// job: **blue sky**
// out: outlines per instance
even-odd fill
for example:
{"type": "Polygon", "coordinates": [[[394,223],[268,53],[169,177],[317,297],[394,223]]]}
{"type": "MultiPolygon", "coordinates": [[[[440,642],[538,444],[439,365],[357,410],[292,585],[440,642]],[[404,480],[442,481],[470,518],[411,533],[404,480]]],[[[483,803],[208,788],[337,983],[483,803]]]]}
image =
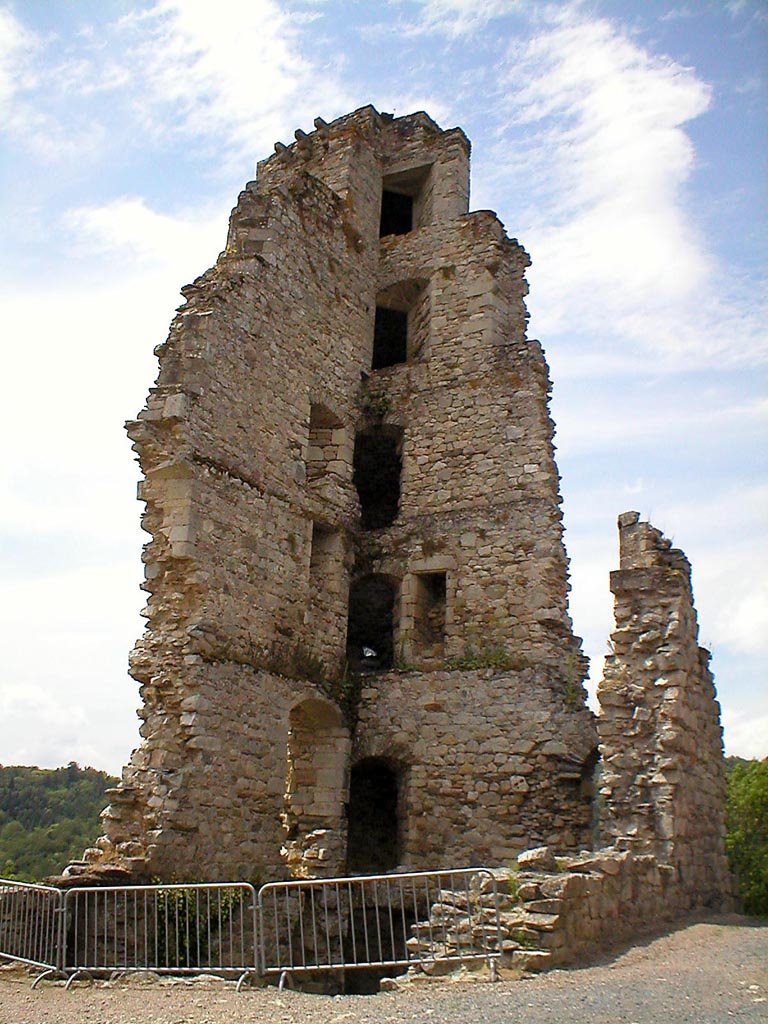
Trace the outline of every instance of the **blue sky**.
{"type": "Polygon", "coordinates": [[[148,0],[130,3],[117,0],[0,0],[0,306],[4,375],[0,601],[3,657],[0,762],[54,765],[72,760],[117,770],[138,741],[138,687],[126,676],[127,653],[141,630],[139,506],[134,497],[138,473],[121,423],[137,413],[157,372],[152,347],[163,341],[182,286],[209,266],[224,245],[228,212],[258,160],[321,114],[327,121],[367,102],[400,115],[424,108],[445,128],[460,124],[473,141],[472,208],[493,208],[531,254],[530,335],[543,341],[554,379],[553,407],[573,589],[571,611],[598,680],[613,619],[607,574],[617,563],[616,515],[636,508],[684,549],[693,563],[701,642],[712,649],[728,753],[768,756],[768,487],[766,459],[768,87],[768,9],[762,0],[591,2],[526,0],[393,0],[376,3],[312,0],[148,0]]]}

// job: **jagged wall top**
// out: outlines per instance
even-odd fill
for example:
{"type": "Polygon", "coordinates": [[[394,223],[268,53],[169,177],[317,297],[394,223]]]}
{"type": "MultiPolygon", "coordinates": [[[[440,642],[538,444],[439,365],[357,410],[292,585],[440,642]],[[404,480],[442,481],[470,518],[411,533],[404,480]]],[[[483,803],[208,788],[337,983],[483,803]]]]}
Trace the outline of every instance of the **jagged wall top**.
{"type": "Polygon", "coordinates": [[[620,556],[620,570],[663,568],[683,572],[690,586],[691,564],[681,549],[673,547],[671,541],[648,522],[640,521],[639,513],[629,510],[618,517],[620,556]]]}
{"type": "MultiPolygon", "coordinates": [[[[246,187],[262,194],[289,183],[302,171],[319,179],[349,203],[348,213],[354,220],[361,214],[374,182],[390,178],[396,191],[408,191],[413,175],[422,172],[426,180],[420,222],[421,226],[466,215],[469,209],[469,170],[470,142],[460,127],[443,130],[423,111],[398,118],[380,113],[369,105],[328,123],[319,117],[314,120],[315,130],[309,133],[296,128],[295,142],[289,145],[277,141],[273,155],[258,163],[256,180],[246,187]]],[[[377,193],[373,198],[378,205],[381,196],[377,193]]]]}

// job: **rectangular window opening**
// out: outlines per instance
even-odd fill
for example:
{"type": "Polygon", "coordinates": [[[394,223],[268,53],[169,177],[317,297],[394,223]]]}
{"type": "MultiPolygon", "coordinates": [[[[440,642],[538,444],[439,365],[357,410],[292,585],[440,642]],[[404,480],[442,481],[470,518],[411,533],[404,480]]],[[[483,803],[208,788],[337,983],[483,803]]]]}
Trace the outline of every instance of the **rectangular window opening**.
{"type": "Polygon", "coordinates": [[[408,313],[404,311],[377,306],[375,317],[372,369],[375,370],[407,362],[408,356],[408,313]]]}
{"type": "Polygon", "coordinates": [[[400,498],[400,481],[402,466],[402,429],[394,427],[383,426],[357,433],[355,444],[353,479],[360,503],[362,528],[368,530],[379,529],[392,525],[398,514],[400,498]]]}
{"type": "Polygon", "coordinates": [[[382,180],[382,193],[380,227],[380,238],[407,234],[424,223],[428,213],[429,200],[432,164],[428,164],[398,171],[384,176],[382,180]]]}
{"type": "Polygon", "coordinates": [[[354,581],[350,587],[347,638],[347,662],[352,671],[380,671],[391,667],[393,663],[395,602],[396,595],[395,582],[389,577],[379,574],[371,574],[354,581]]]}
{"type": "Polygon", "coordinates": [[[444,571],[443,572],[419,573],[416,577],[416,589],[414,613],[414,633],[416,641],[425,653],[437,653],[444,643],[446,620],[446,593],[447,575],[444,571]]]}
{"type": "Polygon", "coordinates": [[[379,236],[383,237],[391,235],[403,235],[409,233],[413,227],[413,209],[414,201],[412,196],[384,189],[382,195],[381,215],[379,236]]]}

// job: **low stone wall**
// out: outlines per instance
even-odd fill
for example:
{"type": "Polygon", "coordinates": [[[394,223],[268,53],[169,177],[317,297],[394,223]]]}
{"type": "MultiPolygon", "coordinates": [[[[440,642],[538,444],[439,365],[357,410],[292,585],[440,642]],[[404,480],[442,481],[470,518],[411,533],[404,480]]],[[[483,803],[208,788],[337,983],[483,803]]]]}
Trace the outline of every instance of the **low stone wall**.
{"type": "MultiPolygon", "coordinates": [[[[519,872],[503,872],[498,881],[501,892],[505,886],[516,893],[516,900],[503,900],[501,913],[503,964],[528,970],[541,970],[574,962],[602,948],[608,948],[697,908],[697,901],[680,885],[675,867],[660,862],[655,855],[608,848],[575,856],[555,858],[547,847],[522,853],[518,858],[519,872]]],[[[714,909],[731,909],[723,904],[714,909]]]]}

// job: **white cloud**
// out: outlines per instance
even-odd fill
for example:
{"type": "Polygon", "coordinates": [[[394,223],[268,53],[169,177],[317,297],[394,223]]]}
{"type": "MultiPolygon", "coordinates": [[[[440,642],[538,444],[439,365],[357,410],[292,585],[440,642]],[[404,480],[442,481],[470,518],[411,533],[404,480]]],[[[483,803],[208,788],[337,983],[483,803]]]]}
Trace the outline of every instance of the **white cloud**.
{"type": "Polygon", "coordinates": [[[725,398],[696,401],[687,395],[675,405],[675,391],[664,382],[632,390],[625,387],[595,389],[587,397],[578,391],[568,404],[560,404],[558,416],[558,445],[562,455],[596,454],[621,450],[626,455],[632,449],[645,448],[648,452],[656,444],[670,444],[675,438],[680,443],[687,443],[690,454],[707,444],[723,444],[728,437],[741,444],[751,436],[756,444],[768,428],[768,401],[761,399],[747,399],[736,403],[725,398]]]}
{"type": "Polygon", "coordinates": [[[330,119],[355,105],[332,67],[318,68],[306,54],[306,39],[299,33],[307,18],[293,17],[274,0],[222,0],[214,5],[205,0],[160,0],[147,12],[126,17],[122,27],[137,38],[132,54],[137,80],[145,88],[135,96],[147,130],[183,136],[216,139],[218,146],[226,138],[233,153],[264,154],[284,130],[289,117],[305,128],[318,113],[330,119]]]}
{"type": "Polygon", "coordinates": [[[0,9],[0,124],[38,158],[48,162],[103,156],[116,133],[134,145],[139,134],[143,148],[169,148],[180,141],[216,150],[219,171],[228,171],[245,156],[265,155],[288,126],[310,127],[314,115],[332,118],[356,105],[332,64],[319,67],[307,53],[307,13],[290,13],[276,0],[220,0],[215,5],[203,0],[160,0],[138,8],[114,22],[102,21],[96,34],[84,23],[75,46],[67,36],[37,37],[7,11],[0,9]]]}
{"type": "Polygon", "coordinates": [[[121,423],[137,413],[156,372],[152,348],[165,338],[180,286],[210,265],[226,241],[227,207],[213,204],[175,216],[155,212],[144,199],[123,197],[99,206],[82,207],[61,215],[72,255],[64,281],[35,279],[29,287],[17,284],[0,294],[0,323],[13,344],[4,355],[6,379],[24,385],[7,388],[0,409],[0,433],[24,441],[6,446],[0,492],[0,528],[3,564],[0,609],[4,625],[4,673],[0,691],[0,718],[6,726],[2,760],[53,766],[73,758],[117,771],[137,741],[136,686],[127,676],[127,654],[143,628],[138,612],[142,604],[139,518],[141,507],[134,499],[138,471],[121,423]]]}
{"type": "Polygon", "coordinates": [[[682,126],[708,109],[711,92],[690,70],[646,53],[606,21],[581,21],[564,11],[557,26],[534,37],[525,50],[524,59],[511,70],[516,122],[526,125],[545,123],[543,135],[529,153],[528,164],[553,192],[540,218],[537,239],[539,260],[558,281],[571,306],[587,283],[599,281],[600,299],[616,309],[615,288],[621,284],[620,306],[633,305],[653,291],[662,297],[687,293],[705,278],[709,263],[680,207],[680,190],[693,167],[694,149],[682,126]]]}
{"type": "Polygon", "coordinates": [[[151,209],[142,197],[119,197],[104,205],[80,207],[66,212],[63,217],[64,227],[72,233],[82,254],[88,256],[107,253],[131,260],[134,267],[148,263],[160,263],[172,266],[176,274],[184,264],[190,267],[189,273],[198,273],[213,261],[226,242],[227,208],[218,206],[191,211],[188,216],[172,216],[151,209]]]}
{"type": "Polygon", "coordinates": [[[617,357],[625,363],[645,352],[665,359],[670,368],[682,369],[688,360],[751,364],[768,359],[765,300],[755,282],[741,282],[719,265],[689,204],[688,185],[696,169],[696,152],[685,126],[706,112],[713,102],[712,90],[693,69],[643,49],[609,21],[586,18],[581,3],[546,8],[545,26],[528,40],[514,45],[501,71],[508,122],[499,126],[494,169],[487,169],[483,189],[524,198],[513,219],[532,255],[530,307],[533,332],[549,340],[559,333],[578,339],[581,358],[594,344],[603,352],[618,342],[630,348],[617,357]]]}
{"type": "Polygon", "coordinates": [[[58,68],[52,72],[45,65],[46,41],[27,28],[6,9],[0,9],[0,133],[4,132],[39,159],[47,163],[75,158],[82,160],[97,149],[105,135],[100,124],[62,123],[52,111],[68,85],[65,78],[59,75],[58,68]]]}
{"type": "Polygon", "coordinates": [[[743,591],[730,597],[721,598],[721,604],[711,628],[715,640],[720,639],[737,650],[750,654],[768,655],[768,583],[763,572],[752,571],[742,582],[743,591]]]}
{"type": "Polygon", "coordinates": [[[17,92],[21,89],[31,72],[30,59],[38,45],[37,37],[28,30],[6,9],[0,9],[0,113],[5,121],[11,114],[11,103],[17,92]]]}
{"type": "Polygon", "coordinates": [[[724,728],[725,748],[726,755],[733,755],[748,758],[764,758],[768,756],[766,741],[768,734],[768,709],[758,708],[754,704],[750,707],[732,708],[724,706],[722,716],[724,728]]]}
{"type": "Polygon", "coordinates": [[[412,27],[411,31],[415,33],[426,32],[438,32],[453,38],[471,34],[483,28],[493,19],[509,13],[511,6],[520,5],[524,0],[446,0],[421,0],[423,8],[421,18],[417,26],[412,27]]]}

